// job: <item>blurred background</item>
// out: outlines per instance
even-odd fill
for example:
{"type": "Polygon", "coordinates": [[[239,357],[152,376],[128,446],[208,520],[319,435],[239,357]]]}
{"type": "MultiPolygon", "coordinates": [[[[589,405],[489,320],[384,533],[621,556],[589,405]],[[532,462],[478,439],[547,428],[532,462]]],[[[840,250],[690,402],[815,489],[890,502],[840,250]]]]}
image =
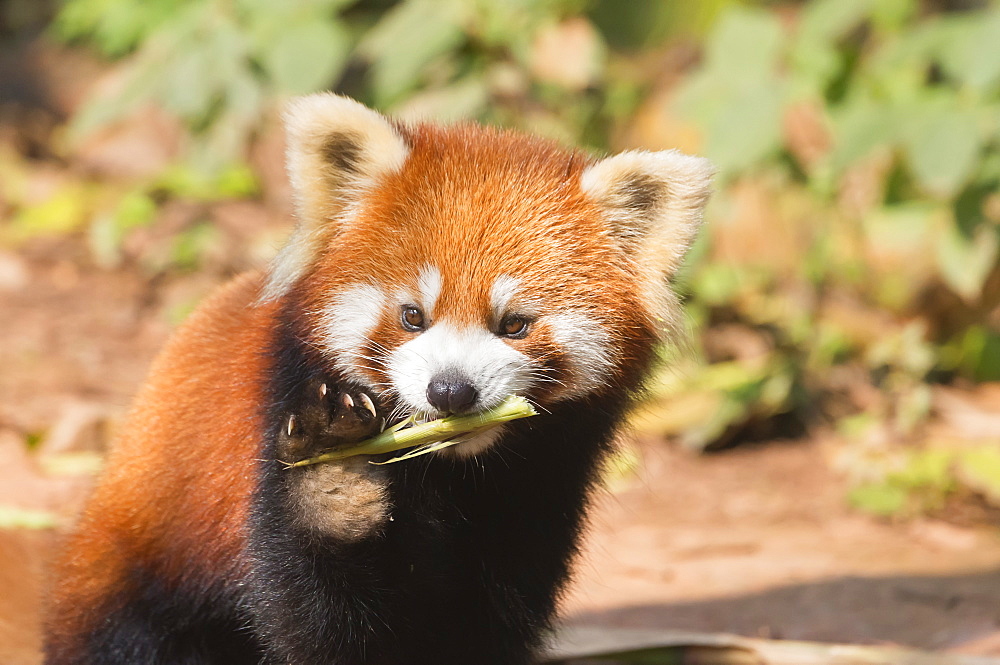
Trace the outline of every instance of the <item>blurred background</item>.
{"type": "Polygon", "coordinates": [[[598,507],[593,536],[566,609],[571,621],[871,643],[1000,654],[1000,133],[1000,3],[983,0],[867,0],[644,2],[601,0],[5,0],[0,6],[0,589],[0,662],[38,663],[38,590],[54,535],[71,517],[151,359],[168,334],[212,288],[241,271],[265,265],[291,227],[279,113],[283,99],[330,88],[403,119],[472,120],[529,130],[600,154],[629,148],[676,149],[708,156],[720,169],[706,228],[678,282],[688,311],[688,339],[673,350],[607,475],[610,490],[598,507]]]}

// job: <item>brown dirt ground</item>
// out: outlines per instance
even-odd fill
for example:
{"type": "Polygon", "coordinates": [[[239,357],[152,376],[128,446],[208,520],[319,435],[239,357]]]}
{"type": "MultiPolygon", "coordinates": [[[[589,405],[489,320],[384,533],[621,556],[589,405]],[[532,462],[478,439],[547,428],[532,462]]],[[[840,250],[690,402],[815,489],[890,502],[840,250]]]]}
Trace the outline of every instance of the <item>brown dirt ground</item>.
{"type": "MultiPolygon", "coordinates": [[[[1000,655],[1000,531],[927,519],[891,525],[851,511],[844,501],[845,485],[826,461],[835,443],[812,440],[757,445],[705,456],[686,454],[657,439],[630,441],[643,458],[638,473],[597,498],[590,534],[563,612],[569,623],[727,632],[778,638],[891,644],[1000,655]]],[[[0,505],[55,512],[64,526],[78,505],[91,476],[79,469],[55,473],[52,462],[74,452],[99,451],[169,330],[173,312],[205,294],[216,279],[192,275],[149,281],[133,270],[111,272],[82,268],[61,247],[49,247],[43,256],[63,256],[58,261],[29,254],[0,254],[8,279],[0,279],[0,467],[0,505]],[[38,435],[41,440],[28,452],[25,438],[38,435]]],[[[38,663],[40,594],[55,538],[54,530],[0,529],[0,662],[10,665],[38,663]]]]}

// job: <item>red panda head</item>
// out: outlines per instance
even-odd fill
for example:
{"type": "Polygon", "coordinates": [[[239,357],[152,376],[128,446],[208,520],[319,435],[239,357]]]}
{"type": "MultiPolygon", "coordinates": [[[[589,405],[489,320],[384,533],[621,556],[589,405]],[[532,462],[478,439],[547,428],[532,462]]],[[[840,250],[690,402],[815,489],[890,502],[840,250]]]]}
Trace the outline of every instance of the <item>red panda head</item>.
{"type": "Polygon", "coordinates": [[[287,113],[289,172],[296,198],[299,226],[273,265],[262,297],[275,300],[294,294],[305,306],[312,340],[344,374],[393,399],[403,411],[429,416],[491,408],[510,394],[521,394],[543,406],[630,386],[636,373],[648,364],[657,329],[670,328],[677,315],[676,299],[666,286],[698,229],[712,174],[707,161],[675,152],[627,152],[598,161],[537,138],[479,126],[401,126],[349,99],[323,93],[294,101],[287,113]]]}

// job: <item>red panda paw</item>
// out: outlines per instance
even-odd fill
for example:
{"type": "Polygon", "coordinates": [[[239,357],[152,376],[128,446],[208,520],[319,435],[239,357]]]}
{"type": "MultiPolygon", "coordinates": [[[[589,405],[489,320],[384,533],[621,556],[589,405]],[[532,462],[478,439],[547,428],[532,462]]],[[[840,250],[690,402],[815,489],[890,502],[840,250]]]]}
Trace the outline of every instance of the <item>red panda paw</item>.
{"type": "Polygon", "coordinates": [[[362,391],[337,391],[333,385],[318,381],[307,387],[305,397],[300,400],[296,410],[286,416],[278,438],[278,451],[281,459],[288,461],[316,454],[324,450],[351,445],[376,434],[383,428],[385,420],[381,417],[373,397],[362,391]]]}

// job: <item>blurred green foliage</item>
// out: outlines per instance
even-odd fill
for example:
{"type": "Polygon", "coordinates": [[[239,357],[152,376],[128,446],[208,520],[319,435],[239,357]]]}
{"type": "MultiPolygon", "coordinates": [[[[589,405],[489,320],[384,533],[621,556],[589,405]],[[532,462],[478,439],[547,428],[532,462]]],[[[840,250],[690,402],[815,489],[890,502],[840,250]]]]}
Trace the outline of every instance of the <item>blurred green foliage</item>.
{"type": "Polygon", "coordinates": [[[684,84],[677,103],[705,129],[705,152],[715,162],[724,181],[764,168],[780,168],[831,204],[850,168],[881,151],[890,153],[890,174],[881,184],[880,201],[888,218],[874,224],[897,224],[913,235],[930,235],[940,275],[963,299],[976,299],[997,257],[997,219],[986,220],[982,206],[1000,182],[1000,8],[922,17],[918,2],[906,0],[817,0],[804,6],[792,35],[787,35],[777,16],[764,10],[743,8],[726,13],[707,38],[704,63],[684,84]],[[812,109],[830,147],[820,155],[807,154],[787,132],[787,113],[797,105],[812,109]]]}
{"type": "Polygon", "coordinates": [[[883,517],[909,517],[928,513],[941,514],[952,497],[973,493],[993,505],[1000,505],[1000,450],[994,441],[980,442],[958,448],[950,444],[931,441],[929,445],[919,449],[902,450],[883,464],[871,464],[871,477],[857,481],[847,497],[853,506],[883,517]]]}
{"type": "Polygon", "coordinates": [[[82,136],[150,101],[179,116],[199,138],[192,145],[194,163],[215,171],[240,160],[249,139],[259,124],[270,97],[302,93],[328,86],[341,75],[353,44],[351,36],[338,14],[351,0],[307,0],[296,2],[173,0],[68,0],[52,28],[63,40],[86,40],[110,58],[133,53],[126,79],[114,98],[95,98],[78,113],[71,128],[73,135],[82,136]]]}
{"type": "MultiPolygon", "coordinates": [[[[936,384],[1000,380],[1000,193],[1000,8],[996,2],[924,4],[915,0],[823,0],[786,4],[715,0],[697,3],[628,3],[588,0],[67,0],[51,28],[56,36],[122,61],[123,79],[114,94],[92,98],[72,120],[70,138],[80,138],[150,103],[180,117],[192,139],[182,162],[164,175],[116,193],[112,205],[93,206],[87,186],[74,184],[40,207],[21,210],[12,228],[68,232],[88,227],[92,250],[102,264],[115,265],[122,241],[134,230],[153,224],[163,199],[247,197],[257,190],[246,164],[247,150],[287,96],[332,88],[404,118],[471,119],[513,126],[600,150],[637,146],[662,148],[666,139],[708,155],[720,169],[708,231],[696,247],[681,281],[691,313],[691,343],[673,355],[639,427],[676,436],[695,449],[828,426],[849,440],[868,441],[876,429],[889,444],[930,441],[860,482],[851,501],[880,514],[929,509],[960,487],[972,488],[1000,505],[1000,464],[991,458],[998,441],[985,444],[976,463],[924,437],[936,384]]],[[[199,225],[177,240],[173,261],[195,266],[211,229],[199,225]]]]}
{"type": "MultiPolygon", "coordinates": [[[[921,441],[921,428],[933,411],[933,383],[1000,379],[999,331],[990,316],[1000,302],[1000,187],[1000,7],[987,3],[974,10],[934,13],[912,0],[815,0],[801,6],[793,17],[755,7],[737,7],[723,14],[706,37],[701,64],[677,87],[673,109],[699,128],[705,154],[719,166],[720,191],[714,210],[737,217],[749,187],[774,198],[752,233],[769,234],[791,260],[775,261],[775,253],[722,252],[710,245],[689,275],[690,298],[706,332],[735,321],[770,339],[765,362],[739,364],[731,385],[759,385],[761,372],[789,390],[765,394],[727,388],[699,427],[682,424],[684,436],[696,447],[717,444],[721,433],[745,430],[748,424],[783,413],[814,425],[853,416],[860,407],[888,441],[921,441]],[[834,399],[840,370],[878,391],[875,399],[834,399]],[[837,401],[853,407],[845,414],[837,401]]],[[[858,486],[851,498],[854,504],[877,513],[910,514],[934,508],[959,487],[971,487],[997,505],[1000,479],[981,458],[928,440],[926,449],[912,450],[906,463],[858,486]],[[985,469],[970,486],[968,468],[985,469]]],[[[720,359],[709,354],[670,395],[720,394],[704,383],[720,359]]],[[[995,455],[1000,439],[980,449],[995,455]]]]}

